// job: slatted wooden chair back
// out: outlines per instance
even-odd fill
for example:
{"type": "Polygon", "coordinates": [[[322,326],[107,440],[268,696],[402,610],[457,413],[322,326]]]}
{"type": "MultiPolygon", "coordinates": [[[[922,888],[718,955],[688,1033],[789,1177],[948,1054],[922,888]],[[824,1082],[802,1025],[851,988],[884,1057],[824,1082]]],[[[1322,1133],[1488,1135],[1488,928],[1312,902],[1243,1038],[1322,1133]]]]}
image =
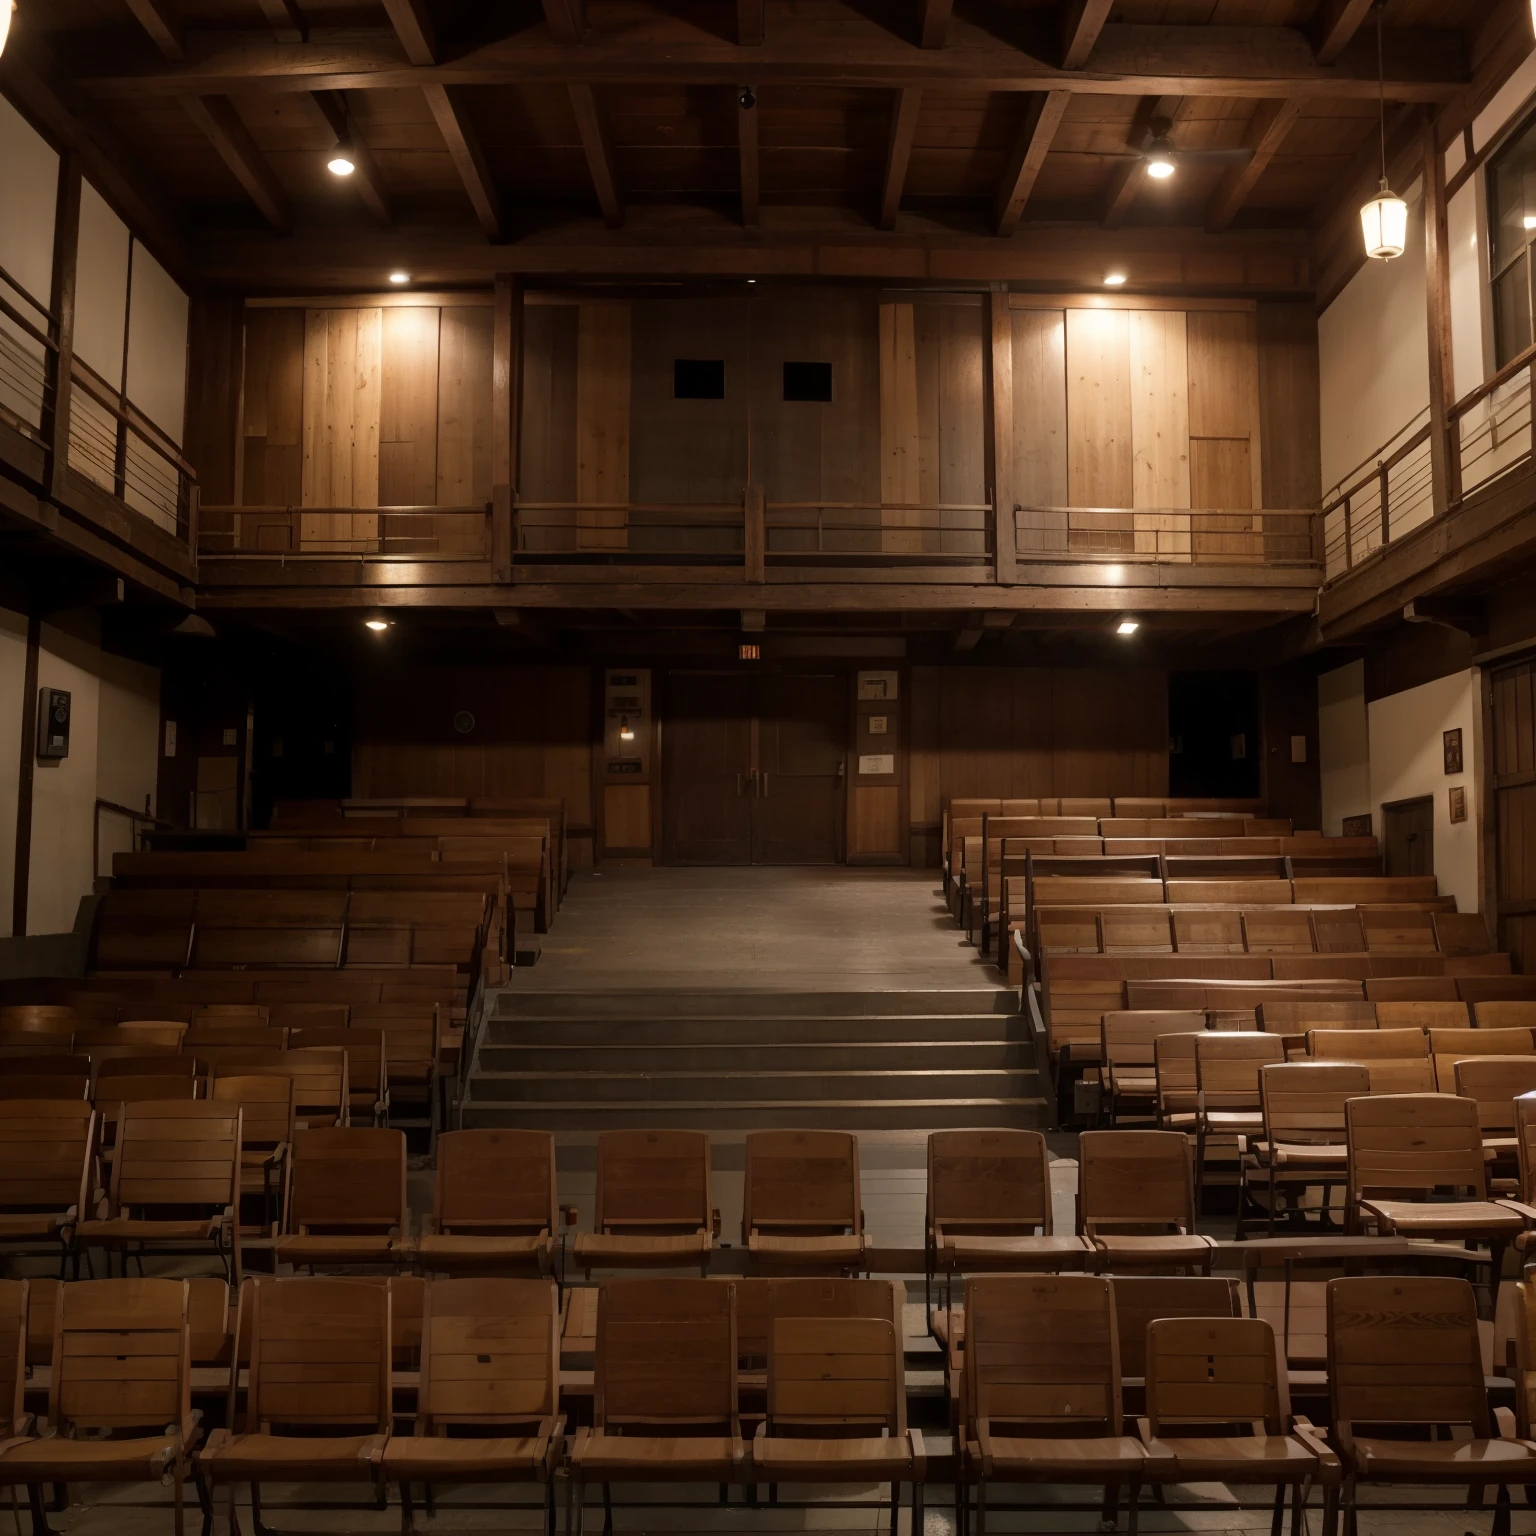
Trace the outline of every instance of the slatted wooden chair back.
{"type": "Polygon", "coordinates": [[[558,1221],[554,1137],[548,1132],[528,1130],[476,1129],[445,1132],[438,1137],[435,1210],[439,1232],[488,1235],[554,1234],[558,1221]]]}
{"type": "Polygon", "coordinates": [[[1324,1061],[1273,1063],[1262,1068],[1260,1078],[1265,1140],[1271,1144],[1345,1145],[1346,1139],[1346,1105],[1349,1099],[1370,1093],[1370,1071],[1362,1064],[1324,1061]]]}
{"type": "Polygon", "coordinates": [[[19,1434],[24,1408],[24,1393],[27,1365],[27,1334],[29,1285],[26,1280],[0,1280],[0,1438],[19,1434]]]}
{"type": "Polygon", "coordinates": [[[1522,1200],[1529,1204],[1536,1195],[1536,1093],[1523,1093],[1514,1100],[1516,1146],[1519,1166],[1522,1200]]]}
{"type": "Polygon", "coordinates": [[[712,1223],[709,1138],[704,1132],[676,1130],[660,1131],[626,1130],[601,1133],[598,1140],[598,1169],[595,1219],[597,1232],[627,1234],[709,1231],[712,1223]]]}
{"type": "MultiPolygon", "coordinates": [[[[766,1282],[766,1315],[770,1318],[810,1317],[823,1318],[884,1318],[901,1334],[904,1290],[895,1282],[863,1278],[835,1277],[774,1278],[766,1282]]],[[[738,1293],[738,1318],[741,1310],[741,1299],[738,1293]]]]}
{"type": "Polygon", "coordinates": [[[250,1315],[249,1338],[250,1363],[245,1422],[247,1433],[348,1426],[383,1433],[389,1430],[392,1410],[391,1286],[324,1277],[255,1278],[242,1288],[240,1307],[250,1315]]]}
{"type": "Polygon", "coordinates": [[[239,1105],[189,1100],[158,1100],[124,1104],[118,1126],[117,1149],[112,1168],[111,1205],[117,1214],[175,1211],[200,1214],[216,1212],[238,1205],[241,1152],[241,1119],[239,1105]]]}
{"type": "Polygon", "coordinates": [[[1195,1050],[1201,1034],[1177,1032],[1158,1036],[1154,1043],[1154,1062],[1158,1108],[1161,1115],[1192,1111],[1198,1103],[1198,1085],[1195,1050]]]}
{"type": "Polygon", "coordinates": [[[777,1234],[863,1233],[857,1139],[851,1132],[817,1131],[754,1131],[746,1137],[746,1169],[743,1200],[743,1241],[755,1230],[777,1234]]]}
{"type": "Polygon", "coordinates": [[[33,1033],[57,1036],[70,1036],[84,1022],[71,1006],[28,1004],[0,1006],[0,1036],[33,1033]]]}
{"type": "Polygon", "coordinates": [[[1530,1029],[1516,1028],[1434,1028],[1429,1031],[1429,1047],[1435,1070],[1437,1090],[1443,1092],[1456,1092],[1455,1067],[1459,1061],[1478,1056],[1515,1057],[1536,1056],[1536,1049],[1530,1029]]]}
{"type": "Polygon", "coordinates": [[[1188,1137],[1179,1131],[1123,1130],[1083,1131],[1079,1143],[1078,1227],[1081,1235],[1093,1236],[1101,1231],[1139,1227],[1173,1227],[1188,1234],[1195,1231],[1192,1155],[1188,1137]]]}
{"type": "Polygon", "coordinates": [[[1421,1029],[1392,1027],[1373,1030],[1313,1030],[1308,1032],[1308,1054],[1314,1059],[1355,1061],[1366,1065],[1370,1073],[1372,1093],[1379,1094],[1429,1093],[1434,1091],[1434,1066],[1429,1054],[1429,1036],[1421,1029]]]}
{"type": "Polygon", "coordinates": [[[1505,999],[1473,1003],[1474,1022],[1477,1028],[1486,1029],[1511,1027],[1528,1029],[1536,1033],[1536,1000],[1505,999]]]}
{"type": "Polygon", "coordinates": [[[196,1023],[189,1028],[183,1043],[183,1051],[201,1053],[208,1047],[286,1050],[289,1040],[289,1030],[282,1026],[272,1026],[259,1023],[196,1023]]]}
{"type": "Polygon", "coordinates": [[[1278,908],[1258,908],[1242,912],[1245,952],[1257,954],[1309,954],[1315,951],[1316,943],[1310,912],[1278,908]]]}
{"type": "Polygon", "coordinates": [[[1163,1318],[1149,1322],[1145,1366],[1146,1413],[1154,1436],[1174,1426],[1248,1426],[1272,1435],[1284,1434],[1289,1426],[1290,1411],[1287,1378],[1280,1360],[1272,1325],[1259,1317],[1163,1318]]]}
{"type": "Polygon", "coordinates": [[[1226,1277],[1205,1275],[1175,1276],[1142,1275],[1113,1277],[1122,1378],[1129,1379],[1146,1375],[1147,1326],[1155,1318],[1223,1318],[1243,1315],[1238,1281],[1226,1277]]]}
{"type": "Polygon", "coordinates": [[[330,1002],[287,1002],[274,1006],[270,1023],[295,1031],[312,1028],[346,1028],[352,1019],[352,1007],[347,1001],[330,1002]]]}
{"type": "Polygon", "coordinates": [[[1290,1000],[1262,1001],[1257,1008],[1257,1024],[1264,1032],[1284,1036],[1305,1036],[1315,1029],[1375,1029],[1377,1025],[1375,1004],[1365,1002],[1319,1002],[1290,1000]]]}
{"type": "Polygon", "coordinates": [[[1241,911],[1210,908],[1175,908],[1172,912],[1172,927],[1176,948],[1180,954],[1240,954],[1246,952],[1241,911]]]}
{"type": "Polygon", "coordinates": [[[98,1118],[88,1102],[81,1100],[0,1100],[0,1212],[16,1214],[30,1211],[63,1212],[73,1207],[85,1215],[91,1190],[91,1163],[98,1131],[98,1118]]]}
{"type": "Polygon", "coordinates": [[[1350,1201],[1374,1194],[1423,1194],[1438,1188],[1466,1189],[1474,1199],[1486,1199],[1486,1165],[1476,1103],[1449,1094],[1419,1093],[1371,1096],[1351,1100],[1347,1107],[1348,1171],[1350,1201]]]}
{"type": "Polygon", "coordinates": [[[601,1287],[595,1359],[594,1423],[599,1430],[627,1430],[649,1435],[714,1426],[739,1436],[735,1285],[702,1279],[639,1279],[610,1282],[601,1287]]]}
{"type": "Polygon", "coordinates": [[[1509,1137],[1516,1135],[1516,1102],[1522,1096],[1536,1091],[1536,1055],[1524,1054],[1517,1056],[1476,1056],[1454,1062],[1453,1080],[1449,1090],[1476,1103],[1480,1128],[1485,1136],[1509,1137]]]}
{"type": "Polygon", "coordinates": [[[1361,1426],[1469,1426],[1475,1438],[1489,1438],[1491,1426],[1474,1291],[1466,1280],[1449,1277],[1369,1277],[1334,1278],[1327,1286],[1327,1365],[1334,1430],[1346,1440],[1361,1426]]]}
{"type": "Polygon", "coordinates": [[[228,1365],[232,1359],[233,1345],[230,1287],[222,1278],[199,1277],[189,1280],[189,1297],[188,1310],[191,1362],[194,1367],[228,1365]]]}
{"type": "Polygon", "coordinates": [[[329,1128],[296,1130],[288,1163],[288,1187],[284,1213],[284,1232],[293,1235],[349,1233],[359,1235],[407,1231],[406,1174],[406,1140],[402,1131],[369,1127],[329,1128]]]}
{"type": "Polygon", "coordinates": [[[1416,1029],[1427,1031],[1434,1029],[1468,1029],[1472,1022],[1468,1005],[1462,1002],[1440,1001],[1388,1001],[1376,1003],[1378,1028],[1384,1029],[1416,1029]]]}
{"type": "Polygon", "coordinates": [[[1158,1010],[1112,1011],[1104,1014],[1101,1023],[1101,1057],[1111,1078],[1118,1071],[1135,1070],[1140,1077],[1155,1068],[1156,1042],[1162,1035],[1175,1033],[1198,1034],[1206,1031],[1206,1016],[1202,1010],[1158,1010]]]}
{"type": "Polygon", "coordinates": [[[48,1366],[52,1359],[58,1298],[65,1283],[55,1278],[34,1277],[28,1280],[29,1290],[27,1325],[27,1364],[30,1369],[48,1366]]]}
{"type": "Polygon", "coordinates": [[[1285,1061],[1285,1048],[1279,1037],[1261,1032],[1212,1031],[1196,1039],[1195,1052],[1198,1090],[1203,1108],[1210,1111],[1257,1111],[1260,1107],[1259,1075],[1262,1067],[1285,1061]]]}
{"type": "Polygon", "coordinates": [[[241,1047],[204,1047],[202,1054],[217,1070],[219,1076],[287,1075],[294,1083],[294,1107],[296,1123],[312,1127],[332,1126],[345,1123],[348,1101],[348,1062],[346,1050],[328,1048],[257,1050],[241,1047]]]}
{"type": "Polygon", "coordinates": [[[1170,913],[1166,910],[1151,907],[1141,910],[1131,907],[1102,909],[1100,913],[1100,947],[1103,954],[1152,951],[1171,953],[1174,947],[1174,935],[1170,923],[1170,913]]]}
{"type": "Polygon", "coordinates": [[[115,1056],[138,1056],[155,1053],[173,1056],[180,1051],[188,1026],[180,1022],[132,1021],[114,1025],[86,1027],[76,1030],[74,1038],[76,1050],[88,1054],[96,1061],[115,1056]]]}
{"type": "Polygon", "coordinates": [[[1070,953],[1100,953],[1102,948],[1098,909],[1068,906],[1048,908],[1036,906],[1036,922],[1039,944],[1043,953],[1059,954],[1070,953]]]}
{"type": "Polygon", "coordinates": [[[768,1363],[768,1417],[771,1430],[831,1430],[868,1435],[905,1432],[905,1382],[899,1334],[888,1318],[846,1317],[779,1317],[773,1318],[768,1363]]]}
{"type": "Polygon", "coordinates": [[[350,1025],[344,1028],[307,1028],[295,1031],[290,1037],[288,1049],[341,1049],[347,1055],[350,1114],[352,1118],[370,1122],[385,1102],[388,1073],[387,1037],[382,1029],[350,1025]]]}
{"type": "Polygon", "coordinates": [[[1114,1436],[1122,1430],[1121,1377],[1114,1291],[1108,1278],[1077,1275],[971,1277],[966,1286],[965,1412],[968,1425],[1015,1426],[1046,1434],[1093,1428],[1114,1436]]]}
{"type": "Polygon", "coordinates": [[[292,1140],[294,1133],[294,1085],[291,1077],[275,1074],[242,1074],[219,1078],[213,1083],[210,1097],[213,1102],[238,1105],[243,1113],[242,1144],[243,1149],[269,1151],[292,1140]]]}
{"type": "Polygon", "coordinates": [[[1049,1155],[1044,1136],[1035,1130],[934,1131],[928,1138],[927,1226],[930,1240],[936,1230],[964,1234],[1051,1233],[1052,1225],[1049,1155]]]}
{"type": "Polygon", "coordinates": [[[63,1099],[84,1101],[89,1098],[92,1074],[89,1057],[70,1055],[28,1055],[6,1062],[6,1071],[0,1074],[0,1100],[33,1099],[63,1099]]]}
{"type": "Polygon", "coordinates": [[[1517,1373],[1516,1408],[1516,1432],[1520,1438],[1531,1439],[1536,1420],[1536,1297],[1533,1293],[1533,1281],[1524,1278],[1514,1288],[1514,1337],[1517,1373]]]}
{"type": "Polygon", "coordinates": [[[186,1422],[190,1415],[189,1285],[185,1280],[128,1278],[74,1282],[60,1288],[55,1314],[48,1418],[59,1434],[72,1436],[81,1431],[156,1430],[186,1422]]]}
{"type": "Polygon", "coordinates": [[[555,1282],[548,1279],[438,1279],[427,1285],[424,1305],[419,1402],[427,1432],[443,1433],[450,1424],[505,1425],[540,1421],[556,1414],[559,1386],[559,1307],[555,1282]]]}
{"type": "Polygon", "coordinates": [[[192,1015],[191,1024],[192,1029],[265,1028],[271,1024],[271,1010],[267,1005],[255,1003],[227,1003],[223,1004],[209,1004],[198,1008],[192,1015]]]}
{"type": "Polygon", "coordinates": [[[194,1055],[187,1053],[175,1055],[153,1054],[139,1054],[108,1057],[95,1062],[96,1090],[100,1094],[109,1098],[117,1082],[139,1076],[195,1078],[202,1069],[202,1065],[194,1055]]]}

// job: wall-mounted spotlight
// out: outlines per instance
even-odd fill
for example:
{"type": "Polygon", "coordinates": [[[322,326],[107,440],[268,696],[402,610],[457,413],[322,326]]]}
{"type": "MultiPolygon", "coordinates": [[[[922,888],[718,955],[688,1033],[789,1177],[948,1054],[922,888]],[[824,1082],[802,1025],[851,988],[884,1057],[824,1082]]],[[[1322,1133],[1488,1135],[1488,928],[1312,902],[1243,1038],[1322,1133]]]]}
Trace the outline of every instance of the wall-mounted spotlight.
{"type": "Polygon", "coordinates": [[[389,280],[392,285],[403,285],[409,283],[411,279],[411,274],[403,271],[397,271],[389,273],[389,280]]]}
{"type": "Polygon", "coordinates": [[[355,155],[349,140],[344,138],[338,140],[327,161],[327,169],[336,177],[349,177],[356,171],[355,155]]]}
{"type": "Polygon", "coordinates": [[[1105,286],[1115,287],[1122,286],[1127,282],[1126,273],[1119,271],[1113,271],[1106,274],[1103,281],[1105,286]]]}
{"type": "Polygon", "coordinates": [[[741,88],[739,93],[738,100],[740,107],[744,110],[750,110],[756,106],[755,90],[749,85],[741,88]]]}
{"type": "Polygon", "coordinates": [[[1118,636],[1127,637],[1135,634],[1140,626],[1137,620],[1128,617],[1120,620],[1117,625],[1115,632],[1118,636]]]}
{"type": "Polygon", "coordinates": [[[391,626],[390,621],[376,617],[364,620],[364,627],[375,634],[380,634],[387,631],[391,626]]]}

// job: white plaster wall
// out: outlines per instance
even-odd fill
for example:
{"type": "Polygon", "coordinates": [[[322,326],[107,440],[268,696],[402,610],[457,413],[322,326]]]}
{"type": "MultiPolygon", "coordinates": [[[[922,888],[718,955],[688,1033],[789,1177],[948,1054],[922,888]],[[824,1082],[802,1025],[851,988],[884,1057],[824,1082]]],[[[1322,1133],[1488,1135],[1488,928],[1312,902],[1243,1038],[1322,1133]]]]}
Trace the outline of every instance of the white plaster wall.
{"type": "Polygon", "coordinates": [[[24,696],[27,621],[24,616],[0,608],[0,936],[9,936],[12,928],[15,838],[19,785],[19,746],[24,696]]]}
{"type": "Polygon", "coordinates": [[[1442,895],[1455,895],[1460,912],[1480,910],[1478,764],[1481,750],[1478,696],[1481,673],[1475,667],[1371,702],[1368,706],[1370,794],[1378,835],[1382,829],[1381,808],[1386,803],[1430,795],[1434,805],[1434,868],[1442,895]],[[1462,729],[1463,772],[1454,776],[1445,775],[1442,732],[1455,728],[1462,729]],[[1453,825],[1449,820],[1449,788],[1465,787],[1468,803],[1467,820],[1453,825]]]}
{"type": "Polygon", "coordinates": [[[1484,261],[1479,245],[1476,178],[1472,177],[1451,198],[1447,207],[1448,255],[1453,362],[1453,390],[1458,399],[1475,389],[1486,378],[1482,321],[1484,261]]]}
{"type": "MultiPolygon", "coordinates": [[[[45,306],[50,302],[59,163],[59,156],[4,97],[0,97],[0,254],[0,265],[27,295],[45,306]]],[[[10,361],[0,368],[0,404],[35,426],[40,424],[43,347],[7,317],[0,316],[0,350],[10,355],[10,361]]],[[[44,320],[12,291],[5,296],[41,330],[44,320]]]]}
{"type": "MultiPolygon", "coordinates": [[[[102,652],[100,662],[97,740],[97,797],[135,810],[154,809],[157,774],[160,703],[160,673],[150,665],[102,652]]],[[[111,875],[113,853],[132,851],[132,825],[124,816],[102,813],[96,875],[111,875]]]]}
{"type": "Polygon", "coordinates": [[[1367,720],[1364,693],[1364,661],[1357,661],[1318,677],[1319,723],[1319,759],[1323,832],[1339,836],[1343,818],[1372,811],[1367,720]]]}

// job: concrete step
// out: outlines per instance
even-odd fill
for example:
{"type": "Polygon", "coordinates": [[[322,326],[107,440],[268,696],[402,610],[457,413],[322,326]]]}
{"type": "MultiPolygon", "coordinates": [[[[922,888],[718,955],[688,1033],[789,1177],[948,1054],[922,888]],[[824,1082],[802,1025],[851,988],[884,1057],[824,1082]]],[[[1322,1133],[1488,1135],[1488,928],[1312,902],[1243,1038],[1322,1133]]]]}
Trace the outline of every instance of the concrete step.
{"type": "Polygon", "coordinates": [[[957,989],[798,992],[790,990],[646,989],[593,992],[540,992],[509,988],[497,997],[497,1018],[675,1019],[692,1018],[715,1019],[812,1016],[837,1017],[961,1014],[1015,1014],[1018,1010],[1018,989],[998,986],[957,989]]]}
{"type": "Polygon", "coordinates": [[[493,1015],[487,1022],[484,1038],[487,1045],[617,1048],[682,1045],[815,1044],[828,1040],[847,1043],[944,1043],[1025,1041],[1029,1032],[1019,1015],[986,1012],[895,1015],[813,1015],[694,1017],[535,1017],[493,1015]]]}
{"type": "Polygon", "coordinates": [[[810,1102],[802,1100],[763,1101],[722,1106],[718,1104],[597,1103],[564,1099],[539,1103],[472,1103],[465,1106],[463,1124],[470,1128],[533,1128],[554,1131],[597,1131],[622,1128],[680,1128],[718,1131],[784,1127],[796,1128],[926,1130],[993,1127],[1042,1128],[1049,1123],[1043,1098],[1031,1097],[958,1099],[926,1098],[872,1102],[865,1100],[810,1102]]]}
{"type": "Polygon", "coordinates": [[[544,1073],[476,1072],[469,1097],[474,1105],[510,1102],[538,1104],[573,1099],[597,1103],[692,1104],[719,1107],[755,1102],[906,1101],[928,1097],[959,1099],[1032,1097],[1043,1092],[1043,1081],[1034,1070],[965,1068],[937,1070],[754,1071],[738,1072],[706,1071],[544,1073]]]}
{"type": "Polygon", "coordinates": [[[712,1071],[777,1073],[787,1069],[834,1071],[886,1069],[929,1070],[952,1068],[1036,1068],[1034,1046],[1028,1041],[980,1040],[907,1041],[826,1039],[809,1042],[747,1041],[725,1044],[670,1043],[536,1044],[491,1042],[481,1046],[478,1064],[484,1074],[523,1072],[547,1073],[712,1071]]]}

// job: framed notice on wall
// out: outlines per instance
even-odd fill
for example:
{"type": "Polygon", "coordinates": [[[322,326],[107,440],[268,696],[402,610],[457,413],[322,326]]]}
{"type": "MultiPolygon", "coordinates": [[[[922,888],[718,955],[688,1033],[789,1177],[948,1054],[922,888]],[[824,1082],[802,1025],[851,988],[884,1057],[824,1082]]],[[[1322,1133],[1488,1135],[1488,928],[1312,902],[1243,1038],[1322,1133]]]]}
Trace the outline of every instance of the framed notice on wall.
{"type": "Polygon", "coordinates": [[[862,702],[888,702],[896,700],[898,696],[899,673],[894,670],[866,671],[860,670],[857,675],[857,701],[862,702]]]}

